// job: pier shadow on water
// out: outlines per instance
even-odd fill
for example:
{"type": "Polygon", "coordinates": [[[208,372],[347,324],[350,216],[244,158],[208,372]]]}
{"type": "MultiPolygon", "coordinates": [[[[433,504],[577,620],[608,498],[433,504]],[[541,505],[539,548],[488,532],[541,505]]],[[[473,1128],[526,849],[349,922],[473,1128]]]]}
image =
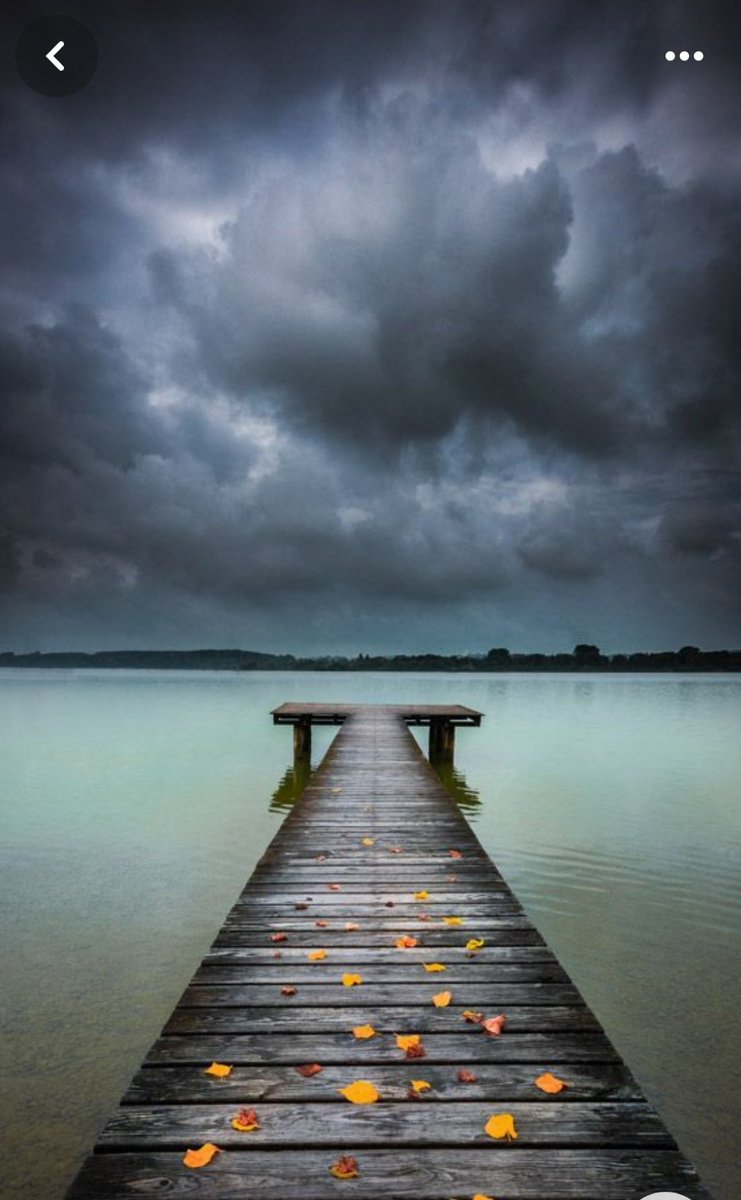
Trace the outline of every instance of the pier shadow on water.
{"type": "Polygon", "coordinates": [[[452,763],[431,763],[433,769],[445,787],[453,797],[460,810],[471,820],[480,811],[482,802],[478,792],[469,785],[464,774],[452,763]]]}
{"type": "Polygon", "coordinates": [[[279,812],[288,813],[294,806],[302,794],[309,781],[313,769],[310,763],[297,761],[285,771],[277,787],[270,798],[269,812],[279,812]]]}

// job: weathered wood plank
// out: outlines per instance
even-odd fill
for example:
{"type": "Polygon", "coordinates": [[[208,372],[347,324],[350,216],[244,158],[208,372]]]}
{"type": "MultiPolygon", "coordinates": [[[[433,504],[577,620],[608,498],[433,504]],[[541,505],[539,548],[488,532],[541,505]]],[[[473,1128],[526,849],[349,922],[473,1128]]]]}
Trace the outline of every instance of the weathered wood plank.
{"type": "MultiPolygon", "coordinates": [[[[568,976],[557,962],[476,964],[475,968],[466,960],[463,964],[452,963],[442,972],[428,974],[421,963],[375,963],[368,974],[373,982],[366,981],[364,996],[368,995],[368,987],[394,984],[401,987],[425,985],[436,979],[438,991],[458,983],[477,988],[488,984],[503,985],[568,983],[568,976]]],[[[229,984],[264,985],[332,986],[337,983],[338,969],[335,961],[310,963],[304,962],[264,964],[221,963],[203,963],[191,981],[191,986],[213,986],[229,984]]]]}
{"type": "MultiPolygon", "coordinates": [[[[260,1033],[285,1034],[301,1033],[303,1026],[318,1033],[340,1033],[370,1022],[380,1033],[441,1033],[456,1030],[461,1047],[471,1047],[472,1043],[490,1039],[479,1026],[462,1020],[463,1007],[451,1004],[448,1008],[436,1008],[431,1002],[425,1006],[379,1007],[363,1006],[338,1009],[317,1007],[292,1009],[285,1007],[256,1008],[236,1007],[213,1008],[197,1007],[176,1008],[163,1030],[164,1034],[260,1033]]],[[[532,1005],[528,1006],[509,1006],[507,1012],[507,1037],[517,1032],[590,1031],[600,1029],[596,1019],[586,1006],[563,1006],[532,1005]]]]}
{"type": "MultiPolygon", "coordinates": [[[[638,1087],[627,1068],[620,1062],[596,1063],[571,1062],[564,1073],[569,1087],[554,1096],[547,1096],[536,1088],[534,1080],[552,1064],[541,1059],[536,1063],[498,1063],[494,1066],[470,1061],[441,1067],[427,1059],[417,1065],[412,1061],[378,1064],[362,1063],[362,1077],[373,1083],[387,1100],[407,1100],[411,1079],[421,1074],[432,1086],[434,1099],[439,1102],[470,1100],[502,1101],[525,1100],[562,1104],[577,1100],[637,1100],[642,1098],[638,1087]],[[476,1075],[473,1081],[463,1082],[457,1077],[461,1067],[476,1075]]],[[[228,1077],[220,1080],[205,1074],[202,1066],[163,1066],[140,1068],[122,1101],[128,1104],[219,1103],[234,1102],[249,1104],[260,1102],[336,1102],[339,1088],[346,1086],[351,1065],[325,1066],[320,1073],[306,1080],[293,1067],[272,1065],[268,1067],[235,1066],[228,1077]]]]}
{"type": "MultiPolygon", "coordinates": [[[[188,1063],[206,1066],[214,1060],[236,1065],[299,1064],[310,1062],[333,1064],[354,1062],[360,1064],[406,1061],[390,1035],[381,1035],[361,1043],[354,1038],[349,1030],[342,1033],[312,1033],[292,1031],[290,1037],[269,1034],[194,1034],[161,1036],[155,1043],[144,1060],[147,1065],[188,1063]]],[[[619,1061],[617,1054],[603,1033],[510,1033],[495,1039],[481,1035],[467,1040],[456,1034],[433,1033],[424,1036],[425,1058],[422,1063],[507,1062],[557,1063],[619,1061]]],[[[417,1032],[407,1027],[403,1032],[417,1032]]]]}
{"type": "MultiPolygon", "coordinates": [[[[209,1141],[246,1152],[266,1147],[306,1143],[318,1148],[351,1142],[358,1147],[400,1146],[407,1142],[417,1146],[489,1146],[492,1142],[484,1127],[494,1111],[491,1104],[464,1100],[433,1114],[434,1098],[401,1102],[382,1102],[357,1106],[343,1100],[332,1104],[260,1104],[260,1128],[249,1135],[233,1130],[234,1104],[119,1107],[99,1136],[98,1148],[122,1150],[184,1147],[209,1141]]],[[[575,1101],[566,1105],[513,1101],[507,1109],[514,1118],[518,1148],[557,1143],[561,1146],[611,1146],[640,1145],[671,1148],[675,1145],[655,1112],[644,1101],[586,1103],[575,1101]]],[[[347,1084],[355,1077],[348,1071],[347,1084]]]]}
{"type": "Polygon", "coordinates": [[[711,1200],[687,1161],[677,1152],[658,1149],[597,1150],[525,1149],[498,1145],[483,1147],[402,1152],[398,1149],[357,1151],[351,1143],[327,1151],[293,1150],[241,1152],[234,1150],[217,1155],[208,1168],[195,1172],[183,1166],[181,1152],[98,1154],[89,1158],[69,1194],[70,1200],[131,1200],[132,1196],[162,1194],[173,1200],[286,1200],[286,1195],[299,1194],[302,1200],[331,1200],[349,1195],[347,1182],[334,1180],[328,1170],[338,1153],[357,1154],[360,1176],[351,1182],[354,1200],[438,1200],[451,1196],[471,1196],[475,1192],[518,1200],[633,1200],[659,1190],[674,1190],[691,1200],[711,1200]]]}
{"type": "MultiPolygon", "coordinates": [[[[387,986],[364,983],[361,988],[343,986],[336,977],[330,982],[296,985],[296,995],[281,995],[281,988],[288,984],[285,976],[281,984],[265,985],[250,984],[222,985],[195,984],[188,987],[178,1003],[178,1008],[193,1007],[233,1007],[246,1008],[278,1006],[291,1009],[310,1008],[307,1019],[311,1020],[317,1008],[358,1008],[361,989],[363,1004],[373,1008],[391,1006],[395,1009],[431,1005],[433,994],[452,987],[449,980],[436,986],[431,981],[426,984],[395,984],[387,986]]],[[[487,1016],[500,1011],[503,1006],[545,1005],[553,1007],[581,1005],[583,1001],[576,988],[571,984],[539,982],[517,984],[455,984],[454,1000],[459,1009],[487,1008],[487,1016]]]]}

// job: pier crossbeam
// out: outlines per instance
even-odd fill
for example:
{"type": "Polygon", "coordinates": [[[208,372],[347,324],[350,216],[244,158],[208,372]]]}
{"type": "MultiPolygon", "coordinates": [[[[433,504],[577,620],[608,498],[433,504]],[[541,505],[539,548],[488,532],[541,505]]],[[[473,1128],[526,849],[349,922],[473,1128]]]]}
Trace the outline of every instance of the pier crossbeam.
{"type": "Polygon", "coordinates": [[[710,1198],[562,967],[525,914],[418,747],[399,707],[303,706],[276,709],[280,723],[296,724],[287,709],[325,708],[342,717],[339,733],[233,907],[213,944],[68,1192],[68,1200],[113,1200],[160,1193],[176,1200],[280,1200],[297,1193],[304,1200],[443,1200],[480,1194],[502,1200],[633,1200],[658,1192],[677,1192],[691,1200],[710,1198]],[[353,1105],[338,1090],[357,1080],[370,1081],[380,1094],[377,1103],[353,1105]],[[501,1035],[492,1036],[462,1016],[467,1011],[508,1016],[501,1035]],[[221,1149],[207,1166],[184,1166],[183,1153],[208,1141],[221,1149]],[[241,1107],[255,1107],[261,1127],[247,1133],[232,1129],[231,1120],[241,1107]],[[493,1138],[484,1129],[491,1116],[509,1116],[517,1139],[493,1138]],[[356,1158],[358,1177],[338,1181],[329,1170],[342,1154],[356,1158]],[[419,1034],[425,1055],[408,1060],[395,1035],[419,1034]],[[548,1070],[568,1085],[559,1094],[545,1094],[534,1081],[548,1070]],[[233,1067],[223,1080],[204,1073],[213,1060],[233,1067]],[[375,1036],[358,1040],[352,1029],[372,1025],[375,1036]],[[449,1005],[436,1007],[433,994],[451,991],[449,1005]],[[343,973],[359,974],[363,983],[344,987],[343,973]],[[313,1062],[323,1069],[308,1077],[296,1069],[313,1062]],[[411,1080],[431,1085],[415,1099],[411,1080]],[[446,970],[427,973],[424,963],[440,963],[446,970]],[[476,951],[465,948],[470,937],[485,943],[476,951]],[[405,935],[417,944],[397,947],[405,935]]]}

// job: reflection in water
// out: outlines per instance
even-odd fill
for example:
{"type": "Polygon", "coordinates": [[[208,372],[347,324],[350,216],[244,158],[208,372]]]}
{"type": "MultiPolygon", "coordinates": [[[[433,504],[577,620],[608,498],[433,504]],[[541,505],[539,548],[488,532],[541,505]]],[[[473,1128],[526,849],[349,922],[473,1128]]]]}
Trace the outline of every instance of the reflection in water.
{"type": "MultiPolygon", "coordinates": [[[[308,760],[296,759],[291,767],[287,768],[270,799],[269,811],[286,813],[294,807],[308,783],[313,771],[308,760]]],[[[472,820],[481,807],[481,800],[478,792],[469,785],[464,774],[451,763],[439,763],[433,764],[433,769],[452,796],[458,807],[472,820]]]]}
{"type": "Polygon", "coordinates": [[[311,776],[311,766],[309,760],[296,760],[293,765],[286,770],[270,799],[269,812],[287,812],[291,810],[303,792],[311,776]]]}
{"type": "Polygon", "coordinates": [[[481,800],[478,792],[469,785],[464,774],[452,763],[444,763],[432,764],[435,771],[441,781],[454,798],[458,807],[472,820],[481,807],[481,800]]]}

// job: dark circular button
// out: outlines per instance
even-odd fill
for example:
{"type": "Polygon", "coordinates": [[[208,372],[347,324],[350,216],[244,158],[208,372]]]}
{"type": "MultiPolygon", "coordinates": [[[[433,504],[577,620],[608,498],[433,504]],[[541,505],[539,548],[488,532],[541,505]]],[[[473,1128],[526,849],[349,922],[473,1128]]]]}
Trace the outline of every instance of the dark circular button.
{"type": "Polygon", "coordinates": [[[24,29],[17,44],[15,57],[17,69],[24,82],[36,92],[46,96],[55,97],[70,95],[80,90],[92,79],[97,66],[97,45],[92,33],[78,21],[65,15],[52,15],[37,19],[24,29]]]}

